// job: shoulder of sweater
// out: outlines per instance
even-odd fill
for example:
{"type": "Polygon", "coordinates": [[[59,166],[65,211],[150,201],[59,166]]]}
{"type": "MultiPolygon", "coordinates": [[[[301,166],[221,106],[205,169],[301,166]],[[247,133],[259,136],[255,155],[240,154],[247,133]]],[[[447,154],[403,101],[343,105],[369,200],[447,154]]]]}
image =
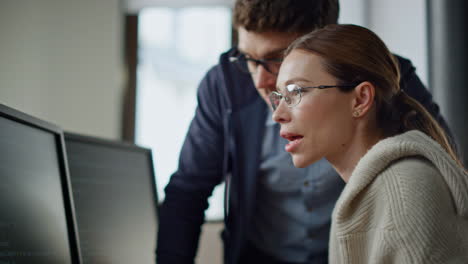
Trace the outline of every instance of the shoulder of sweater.
{"type": "Polygon", "coordinates": [[[445,170],[439,175],[448,175],[449,177],[453,174],[450,170],[455,166],[454,163],[445,151],[435,142],[421,132],[417,131],[411,131],[400,135],[382,140],[372,147],[361,159],[353,172],[347,185],[350,185],[348,193],[352,195],[356,194],[363,190],[367,185],[376,180],[375,178],[391,167],[394,168],[409,167],[409,170],[403,169],[404,174],[413,174],[421,175],[425,171],[431,170],[433,172],[440,170],[445,170]],[[422,157],[419,159],[412,159],[415,157],[422,157]]]}
{"type": "Polygon", "coordinates": [[[394,160],[384,169],[378,173],[368,185],[352,196],[340,197],[334,212],[334,218],[335,224],[339,225],[338,233],[353,233],[375,228],[390,230],[408,230],[416,227],[417,219],[439,217],[433,213],[443,211],[453,216],[453,208],[450,193],[446,184],[436,167],[428,160],[419,156],[413,156],[394,160]]]}
{"type": "Polygon", "coordinates": [[[398,222],[407,222],[411,220],[412,216],[427,217],[434,217],[442,212],[453,215],[455,214],[454,203],[449,188],[439,170],[428,160],[422,157],[409,157],[395,161],[377,177],[376,184],[385,186],[386,192],[386,201],[391,208],[392,216],[398,222]]]}
{"type": "MultiPolygon", "coordinates": [[[[396,191],[400,192],[405,191],[409,193],[407,197],[402,197],[401,199],[412,199],[417,197],[412,194],[437,192],[438,193],[447,191],[446,187],[449,186],[449,192],[452,196],[453,203],[458,214],[468,217],[468,196],[465,189],[468,184],[467,176],[438,144],[426,135],[421,132],[413,130],[400,135],[382,140],[371,148],[359,161],[335,206],[336,216],[348,215],[353,203],[364,193],[368,196],[369,187],[373,184],[372,189],[379,189],[372,192],[380,197],[383,189],[379,183],[384,183],[390,194],[395,195],[395,199],[400,199],[396,191]],[[434,188],[433,192],[430,188],[434,188]]],[[[414,200],[422,203],[426,201],[414,200]]]]}
{"type": "Polygon", "coordinates": [[[439,172],[430,161],[422,157],[415,156],[398,159],[392,162],[385,168],[375,175],[374,179],[367,185],[368,186],[360,191],[361,195],[366,195],[366,193],[375,192],[372,196],[375,198],[379,196],[384,198],[379,202],[390,203],[400,203],[407,199],[411,199],[414,197],[402,195],[410,190],[414,192],[426,191],[434,191],[430,188],[440,188],[440,186],[445,184],[442,177],[439,172]]]}
{"type": "Polygon", "coordinates": [[[387,188],[387,192],[399,192],[394,194],[402,199],[421,198],[415,195],[432,195],[436,193],[445,192],[450,193],[441,173],[432,162],[423,157],[417,156],[413,157],[408,157],[396,160],[393,162],[377,176],[374,183],[389,185],[387,188]],[[402,195],[402,192],[407,192],[412,195],[402,195]]]}
{"type": "Polygon", "coordinates": [[[416,203],[422,205],[430,200],[428,196],[439,196],[443,193],[450,194],[449,190],[439,170],[428,160],[418,155],[413,157],[407,157],[396,160],[378,174],[373,181],[367,188],[381,190],[376,192],[378,197],[384,195],[383,199],[375,199],[375,202],[379,202],[386,203],[378,206],[384,206],[397,207],[396,210],[400,211],[408,209],[407,205],[416,203]]]}
{"type": "Polygon", "coordinates": [[[425,158],[420,156],[414,156],[410,157],[407,157],[395,160],[385,169],[381,173],[376,180],[387,180],[390,178],[383,175],[391,174],[394,179],[401,181],[405,181],[409,180],[411,181],[407,183],[413,183],[417,184],[428,183],[434,184],[436,182],[444,182],[442,176],[440,172],[435,166],[432,162],[425,158]]]}

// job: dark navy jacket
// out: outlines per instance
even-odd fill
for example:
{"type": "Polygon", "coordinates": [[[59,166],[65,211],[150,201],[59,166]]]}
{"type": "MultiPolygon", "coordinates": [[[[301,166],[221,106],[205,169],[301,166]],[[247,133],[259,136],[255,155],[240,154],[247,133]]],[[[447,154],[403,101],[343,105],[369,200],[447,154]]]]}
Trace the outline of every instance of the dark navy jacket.
{"type": "MultiPolygon", "coordinates": [[[[201,82],[197,94],[198,106],[181,151],[178,170],[173,174],[165,190],[166,194],[164,204],[160,207],[157,258],[157,264],[180,263],[193,263],[196,254],[201,227],[204,222],[204,212],[208,205],[207,200],[216,185],[226,179],[225,226],[223,234],[226,264],[237,263],[238,257],[246,243],[246,237],[255,205],[256,178],[259,171],[260,157],[267,111],[267,105],[258,94],[249,75],[241,72],[229,61],[229,56],[234,53],[233,49],[221,55],[220,63],[209,71],[201,82]]],[[[409,60],[398,57],[401,70],[402,88],[426,107],[446,129],[445,123],[439,114],[439,108],[432,100],[432,96],[424,87],[409,60]]]]}

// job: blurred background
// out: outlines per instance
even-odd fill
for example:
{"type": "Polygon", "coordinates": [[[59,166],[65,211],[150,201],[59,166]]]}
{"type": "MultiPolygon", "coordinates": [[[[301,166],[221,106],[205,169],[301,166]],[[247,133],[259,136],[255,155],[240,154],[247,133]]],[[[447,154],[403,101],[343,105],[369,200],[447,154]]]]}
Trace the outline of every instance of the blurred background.
{"type": "MultiPolygon", "coordinates": [[[[0,103],[61,126],[64,130],[111,139],[119,139],[134,142],[153,150],[159,197],[162,201],[164,197],[163,189],[177,166],[178,154],[196,105],[196,88],[205,72],[217,62],[219,54],[233,46],[233,32],[231,21],[232,0],[0,0],[0,103]]],[[[340,23],[351,23],[368,27],[379,35],[394,53],[411,59],[419,76],[433,94],[457,139],[462,152],[468,153],[466,116],[467,112],[468,92],[466,88],[467,62],[466,18],[467,4],[461,0],[393,0],[340,0],[340,23]]],[[[214,191],[207,214],[208,223],[204,225],[197,263],[221,263],[221,241],[219,235],[222,225],[223,185],[214,191]]]]}

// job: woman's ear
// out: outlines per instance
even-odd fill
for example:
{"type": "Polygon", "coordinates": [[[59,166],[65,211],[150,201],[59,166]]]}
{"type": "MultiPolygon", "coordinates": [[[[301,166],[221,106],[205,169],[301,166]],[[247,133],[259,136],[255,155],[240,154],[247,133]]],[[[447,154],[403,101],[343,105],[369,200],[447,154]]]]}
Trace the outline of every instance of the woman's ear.
{"type": "Polygon", "coordinates": [[[367,114],[371,108],[374,102],[375,94],[375,87],[371,82],[365,81],[356,86],[353,91],[354,93],[354,99],[352,103],[352,111],[354,118],[358,118],[367,114]]]}

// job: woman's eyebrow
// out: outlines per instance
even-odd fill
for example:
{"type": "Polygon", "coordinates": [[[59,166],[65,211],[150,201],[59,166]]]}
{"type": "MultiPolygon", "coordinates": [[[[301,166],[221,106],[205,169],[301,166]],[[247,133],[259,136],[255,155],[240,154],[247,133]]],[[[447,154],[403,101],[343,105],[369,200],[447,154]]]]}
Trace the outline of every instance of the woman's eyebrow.
{"type": "Polygon", "coordinates": [[[303,77],[297,77],[290,79],[285,82],[284,84],[285,86],[290,84],[294,84],[298,82],[305,82],[309,83],[312,81],[310,80],[309,80],[303,77]]]}
{"type": "Polygon", "coordinates": [[[300,77],[296,77],[288,80],[283,84],[282,89],[281,87],[277,85],[276,87],[276,91],[279,92],[280,92],[285,89],[286,86],[290,84],[294,84],[298,82],[305,82],[310,83],[311,81],[305,78],[300,77]]]}

